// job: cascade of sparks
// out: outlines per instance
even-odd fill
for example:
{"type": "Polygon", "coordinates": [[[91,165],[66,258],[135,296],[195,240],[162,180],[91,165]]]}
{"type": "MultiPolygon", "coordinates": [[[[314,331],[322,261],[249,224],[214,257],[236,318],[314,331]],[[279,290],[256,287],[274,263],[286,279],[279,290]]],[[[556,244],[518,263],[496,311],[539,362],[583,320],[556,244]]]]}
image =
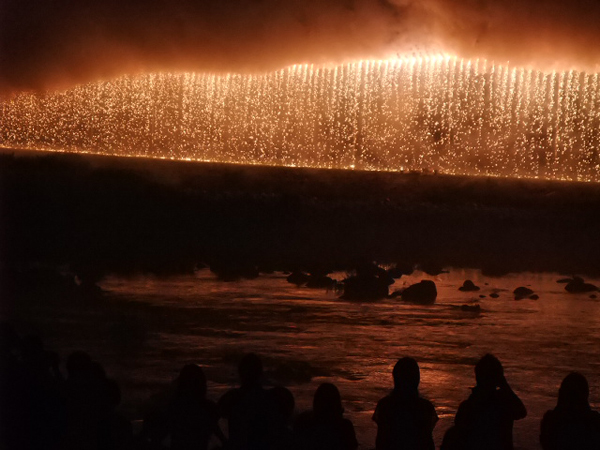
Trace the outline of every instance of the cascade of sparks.
{"type": "Polygon", "coordinates": [[[436,171],[449,174],[522,177],[600,182],[600,75],[574,71],[546,73],[476,60],[439,56],[356,62],[334,67],[296,65],[266,74],[233,74],[161,73],[123,77],[110,81],[86,84],[61,92],[50,92],[43,95],[23,94],[0,101],[0,147],[231,163],[389,171],[436,171]]]}

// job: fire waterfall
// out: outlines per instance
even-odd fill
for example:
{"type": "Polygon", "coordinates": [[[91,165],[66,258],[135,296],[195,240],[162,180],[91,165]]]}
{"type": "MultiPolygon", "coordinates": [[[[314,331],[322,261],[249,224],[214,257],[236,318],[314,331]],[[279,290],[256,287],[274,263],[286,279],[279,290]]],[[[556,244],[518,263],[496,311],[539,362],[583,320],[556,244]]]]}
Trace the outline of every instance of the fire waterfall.
{"type": "Polygon", "coordinates": [[[600,75],[574,71],[544,72],[493,64],[484,60],[465,60],[452,57],[438,56],[357,62],[331,67],[297,65],[266,74],[155,73],[87,84],[67,90],[40,95],[24,93],[0,101],[0,146],[4,147],[231,163],[389,171],[434,171],[451,174],[523,177],[589,181],[600,181],[600,75]]]}

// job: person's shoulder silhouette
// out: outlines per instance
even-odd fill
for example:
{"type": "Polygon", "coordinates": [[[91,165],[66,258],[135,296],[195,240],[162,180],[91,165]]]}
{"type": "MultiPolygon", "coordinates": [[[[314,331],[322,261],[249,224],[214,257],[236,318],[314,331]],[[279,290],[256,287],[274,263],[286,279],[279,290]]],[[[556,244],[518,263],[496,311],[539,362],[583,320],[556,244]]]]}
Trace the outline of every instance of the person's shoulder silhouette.
{"type": "Polygon", "coordinates": [[[2,410],[0,417],[0,448],[21,448],[50,450],[59,448],[64,426],[64,410],[62,377],[58,371],[58,354],[45,349],[41,337],[34,335],[25,336],[22,340],[11,325],[4,323],[0,327],[0,406],[2,410]]]}
{"type": "Polygon", "coordinates": [[[433,404],[419,395],[418,388],[420,381],[420,370],[417,363],[413,358],[406,357],[400,359],[396,364],[393,370],[394,389],[390,394],[379,401],[372,417],[378,427],[376,441],[377,450],[397,449],[401,448],[409,450],[415,449],[430,450],[434,449],[434,444],[432,432],[438,418],[433,404]]]}
{"type": "Polygon", "coordinates": [[[104,449],[119,450],[125,450],[131,448],[133,441],[133,435],[130,421],[117,412],[117,408],[121,401],[121,391],[117,381],[108,378],[105,383],[107,406],[107,414],[100,428],[100,448],[104,449]]]}
{"type": "Polygon", "coordinates": [[[581,374],[574,372],[566,376],[560,386],[556,408],[546,413],[542,420],[541,427],[540,442],[544,450],[563,450],[574,449],[583,450],[600,449],[600,414],[589,407],[589,386],[586,378],[581,374]]]}
{"type": "MultiPolygon", "coordinates": [[[[456,440],[460,440],[466,449],[507,450],[513,450],[513,422],[526,417],[527,411],[521,400],[513,391],[506,380],[502,365],[496,357],[490,354],[485,354],[475,366],[476,385],[468,399],[460,404],[455,419],[455,428],[452,432],[456,440]]],[[[444,449],[454,449],[457,444],[445,439],[444,449]]]]}
{"type": "Polygon", "coordinates": [[[194,364],[189,364],[182,369],[176,383],[176,390],[170,408],[169,415],[171,435],[171,448],[175,450],[207,449],[210,437],[214,434],[220,437],[220,431],[218,427],[218,414],[216,404],[206,398],[207,390],[207,383],[205,375],[201,367],[194,364]]]}
{"type": "Polygon", "coordinates": [[[290,426],[290,424],[294,410],[295,402],[293,395],[286,387],[276,386],[267,391],[269,402],[274,405],[274,419],[272,423],[271,435],[269,448],[272,450],[292,450],[296,448],[297,441],[294,433],[290,426]]]}
{"type": "Polygon", "coordinates": [[[262,386],[263,367],[261,359],[256,354],[247,354],[242,359],[238,367],[240,382],[240,387],[226,392],[218,402],[218,409],[220,416],[227,420],[229,436],[228,448],[254,450],[267,449],[269,445],[271,424],[274,416],[274,406],[266,391],[262,386]]]}
{"type": "Polygon", "coordinates": [[[330,383],[322,383],[315,392],[312,410],[299,415],[295,427],[299,437],[300,447],[307,450],[355,450],[358,446],[354,429],[352,422],[344,417],[340,393],[336,386],[330,383]]]}
{"type": "Polygon", "coordinates": [[[105,448],[110,440],[110,417],[114,409],[114,402],[118,402],[118,396],[114,389],[115,387],[108,379],[102,365],[92,359],[86,352],[73,352],[67,360],[67,366],[68,376],[65,387],[66,407],[66,428],[62,445],[62,449],[105,448]]]}

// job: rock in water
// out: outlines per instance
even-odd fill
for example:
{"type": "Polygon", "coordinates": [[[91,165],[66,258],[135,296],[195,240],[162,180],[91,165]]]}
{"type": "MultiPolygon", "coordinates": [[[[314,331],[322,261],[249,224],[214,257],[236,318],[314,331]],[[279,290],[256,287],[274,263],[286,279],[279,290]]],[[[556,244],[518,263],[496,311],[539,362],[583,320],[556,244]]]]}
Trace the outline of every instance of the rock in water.
{"type": "Polygon", "coordinates": [[[309,278],[310,278],[308,274],[301,272],[297,271],[293,271],[287,278],[287,282],[300,286],[308,282],[309,278]]]}
{"type": "Polygon", "coordinates": [[[365,301],[382,299],[387,297],[389,292],[388,281],[385,277],[352,276],[344,280],[344,293],[341,298],[347,300],[365,301]]]}
{"type": "Polygon", "coordinates": [[[583,279],[578,277],[574,277],[573,279],[566,284],[565,289],[570,293],[584,293],[596,291],[598,290],[597,286],[589,283],[585,283],[583,279]]]}
{"type": "Polygon", "coordinates": [[[514,295],[516,300],[519,300],[528,297],[534,293],[534,291],[526,287],[520,287],[516,288],[513,292],[514,295]]]}
{"type": "Polygon", "coordinates": [[[380,267],[373,263],[368,263],[359,265],[356,270],[356,275],[350,277],[344,280],[344,293],[341,298],[348,300],[368,301],[382,299],[388,297],[389,290],[389,286],[395,282],[394,278],[390,275],[388,271],[380,267]]]}
{"type": "Polygon", "coordinates": [[[311,275],[306,284],[306,287],[316,289],[329,289],[333,288],[334,284],[334,280],[328,276],[319,274],[315,275],[311,275]]]}
{"type": "Polygon", "coordinates": [[[464,292],[475,291],[479,291],[480,289],[481,288],[477,286],[470,280],[465,280],[463,284],[459,289],[459,290],[464,292]]]}
{"type": "Polygon", "coordinates": [[[420,304],[433,304],[437,297],[437,291],[435,283],[430,280],[422,280],[421,282],[410,286],[402,292],[401,296],[404,301],[420,304]]]}

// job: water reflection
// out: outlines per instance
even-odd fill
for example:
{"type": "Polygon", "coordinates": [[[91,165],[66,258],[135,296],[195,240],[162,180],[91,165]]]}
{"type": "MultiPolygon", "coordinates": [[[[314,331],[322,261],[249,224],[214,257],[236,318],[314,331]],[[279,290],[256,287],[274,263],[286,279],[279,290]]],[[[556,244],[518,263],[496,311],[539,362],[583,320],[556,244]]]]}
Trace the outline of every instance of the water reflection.
{"type": "Polygon", "coordinates": [[[529,412],[526,419],[515,424],[515,444],[521,448],[538,448],[539,422],[544,412],[554,406],[558,384],[570,370],[578,370],[590,380],[592,406],[597,408],[600,366],[600,301],[585,294],[568,294],[555,274],[524,274],[493,278],[484,277],[478,271],[454,270],[432,277],[418,272],[395,281],[394,289],[425,279],[434,279],[438,288],[438,301],[432,306],[407,305],[395,300],[361,304],[341,301],[332,293],[297,287],[287,282],[281,273],[233,283],[218,282],[207,270],[194,275],[163,279],[144,277],[132,279],[107,279],[103,285],[113,299],[144,309],[144,315],[136,313],[136,318],[149,332],[148,344],[135,352],[132,371],[115,367],[124,379],[126,387],[140,392],[128,399],[132,404],[150,386],[171,381],[174,362],[196,361],[205,364],[211,392],[218,396],[235,383],[234,360],[238,355],[252,351],[263,355],[267,376],[290,387],[296,397],[298,410],[309,409],[314,389],[325,380],[335,383],[343,394],[348,417],[354,422],[359,441],[365,449],[373,446],[376,428],[370,419],[377,400],[385,395],[392,385],[391,371],[398,358],[407,354],[415,357],[421,366],[422,394],[433,402],[441,418],[433,434],[438,446],[461,400],[467,397],[473,384],[473,366],[481,355],[491,351],[501,360],[513,388],[525,402],[529,412]],[[512,292],[518,286],[529,286],[541,298],[515,301],[512,292]],[[482,290],[475,292],[458,291],[465,279],[472,279],[482,290]],[[459,307],[465,304],[481,304],[481,312],[465,311],[459,307]],[[498,292],[499,298],[489,298],[491,292],[498,292]]]}

